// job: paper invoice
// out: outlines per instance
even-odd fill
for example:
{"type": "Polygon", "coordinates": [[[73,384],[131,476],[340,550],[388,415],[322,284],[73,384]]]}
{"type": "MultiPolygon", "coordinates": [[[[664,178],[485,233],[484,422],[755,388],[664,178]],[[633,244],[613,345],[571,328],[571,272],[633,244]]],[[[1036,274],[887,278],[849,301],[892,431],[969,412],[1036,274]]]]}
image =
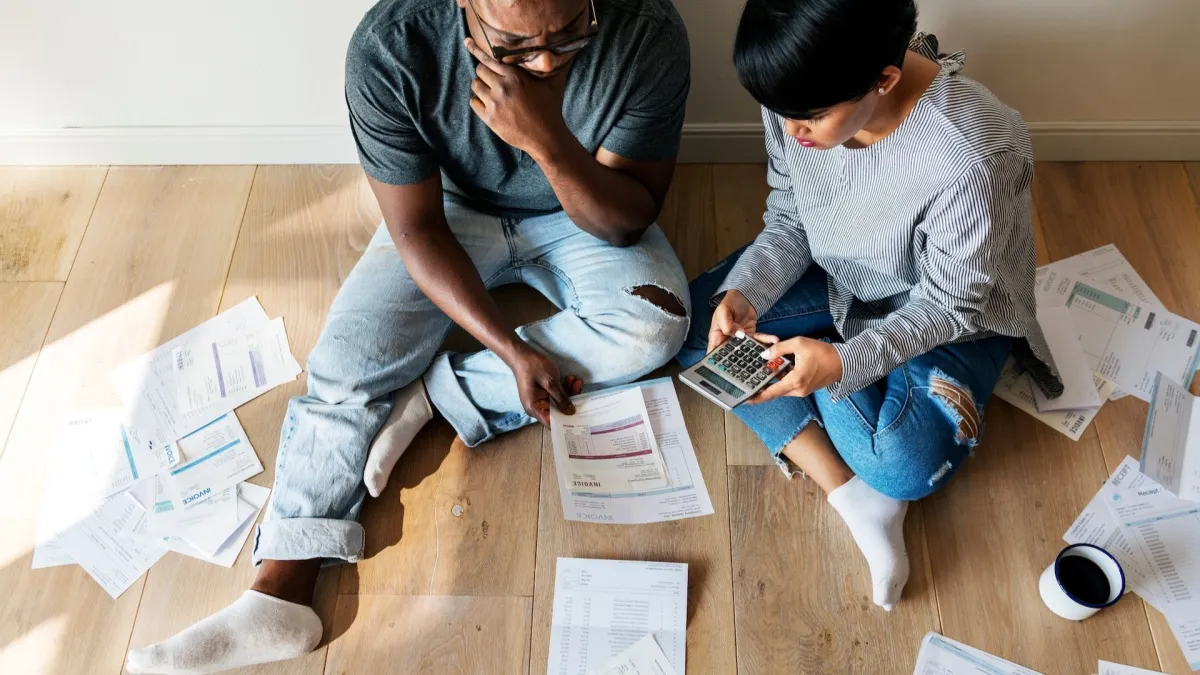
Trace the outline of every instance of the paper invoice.
{"type": "Polygon", "coordinates": [[[1128,261],[1112,243],[1044,266],[1066,275],[1081,278],[1097,288],[1110,291],[1115,295],[1148,307],[1163,307],[1161,302],[1128,261]]]}
{"type": "Polygon", "coordinates": [[[935,632],[929,632],[923,640],[914,671],[914,675],[1041,675],[1040,673],[945,637],[935,632]]]}
{"type": "Polygon", "coordinates": [[[1160,672],[1109,662],[1101,660],[1098,665],[1098,675],[1165,675],[1160,672]]]}
{"type": "Polygon", "coordinates": [[[575,675],[592,672],[610,661],[647,634],[651,634],[677,673],[685,673],[687,592],[687,564],[677,563],[598,560],[559,557],[557,561],[547,675],[575,675]]]}
{"type": "Polygon", "coordinates": [[[564,448],[568,485],[572,489],[611,493],[643,492],[667,487],[669,483],[659,449],[652,430],[643,396],[638,388],[629,388],[575,399],[576,409],[574,415],[565,415],[553,408],[551,414],[551,431],[554,442],[561,442],[564,448]]]}
{"type": "MultiPolygon", "coordinates": [[[[176,534],[160,538],[168,549],[175,552],[226,567],[233,566],[259,514],[269,498],[270,489],[246,482],[237,485],[236,529],[217,545],[211,554],[201,550],[184,538],[176,534]]],[[[164,501],[160,492],[157,500],[152,489],[140,485],[128,493],[149,513],[156,508],[170,510],[173,506],[169,498],[164,501]]],[[[130,521],[122,533],[130,536],[151,537],[149,520],[152,516],[145,512],[138,520],[130,521]]],[[[214,539],[221,535],[213,530],[210,536],[214,539]]]]}
{"type": "MultiPolygon", "coordinates": [[[[994,395],[1051,427],[1075,441],[1079,440],[1083,433],[1098,413],[1099,407],[1091,409],[1042,413],[1038,411],[1035,403],[1033,391],[1034,386],[1028,374],[1021,371],[1014,358],[1010,357],[1003,369],[994,391],[994,395]]],[[[1113,384],[1102,376],[1093,373],[1093,383],[1096,387],[1101,400],[1108,400],[1114,389],[1113,384]]]]}
{"type": "Polygon", "coordinates": [[[62,534],[62,545],[71,557],[115,600],[166,553],[166,547],[160,542],[124,536],[123,532],[129,519],[138,517],[143,508],[125,493],[111,498],[95,513],[62,534]]]}
{"type": "Polygon", "coordinates": [[[159,447],[172,443],[270,389],[292,380],[301,372],[301,368],[289,351],[281,320],[270,320],[256,298],[252,297],[153,350],[119,367],[109,375],[115,389],[131,412],[130,422],[148,442],[159,447]],[[232,336],[257,334],[264,330],[272,330],[274,338],[262,352],[262,368],[268,385],[229,395],[218,402],[191,410],[181,410],[172,354],[177,347],[222,341],[232,336]]]}
{"type": "Polygon", "coordinates": [[[1195,397],[1180,385],[1158,372],[1143,440],[1140,469],[1145,474],[1181,498],[1200,502],[1200,408],[1195,397]]]}
{"type": "Polygon", "coordinates": [[[1046,307],[1037,309],[1037,321],[1042,329],[1064,386],[1062,395],[1054,399],[1047,398],[1038,387],[1033,388],[1034,400],[1038,411],[1042,413],[1070,410],[1080,410],[1098,408],[1105,399],[1100,398],[1094,383],[1094,377],[1080,342],[1080,337],[1072,319],[1071,310],[1066,307],[1046,307]]]}
{"type": "Polygon", "coordinates": [[[1041,268],[1038,272],[1037,300],[1039,307],[1066,306],[1070,308],[1072,319],[1082,339],[1081,343],[1091,369],[1113,381],[1118,388],[1148,402],[1151,396],[1155,374],[1160,371],[1179,382],[1190,383],[1200,357],[1200,325],[1156,307],[1144,307],[1118,297],[1053,269],[1041,268]]]}
{"type": "Polygon", "coordinates": [[[176,444],[178,452],[185,462],[169,471],[171,495],[176,507],[184,507],[194,502],[202,501],[227,488],[232,487],[262,472],[263,467],[235,413],[229,412],[184,437],[176,444]]]}
{"type": "Polygon", "coordinates": [[[648,634],[598,670],[594,671],[594,675],[677,675],[677,671],[672,666],[668,658],[662,651],[652,635],[648,634]]]}
{"type": "Polygon", "coordinates": [[[614,524],[637,524],[666,521],[713,514],[713,509],[684,420],[672,378],[661,378],[575,397],[577,406],[588,398],[626,389],[639,391],[643,397],[649,420],[667,472],[668,486],[656,489],[628,492],[606,492],[588,488],[572,488],[565,440],[552,430],[552,446],[565,519],[614,524]]]}

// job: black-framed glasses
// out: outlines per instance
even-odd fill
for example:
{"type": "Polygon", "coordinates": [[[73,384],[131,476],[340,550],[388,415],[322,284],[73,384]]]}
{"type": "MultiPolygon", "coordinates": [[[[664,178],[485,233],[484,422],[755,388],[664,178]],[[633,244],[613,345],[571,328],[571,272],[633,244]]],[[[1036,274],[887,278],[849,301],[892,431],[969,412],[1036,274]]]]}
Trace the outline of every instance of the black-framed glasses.
{"type": "Polygon", "coordinates": [[[487,29],[498,30],[482,21],[473,0],[469,0],[474,14],[482,29],[486,41],[494,59],[502,63],[510,65],[517,65],[531,61],[536,57],[539,52],[548,51],[557,55],[563,55],[579,51],[586,47],[598,32],[598,23],[594,0],[590,0],[588,9],[590,16],[586,30],[582,36],[570,38],[544,45],[519,48],[512,49],[494,46],[490,40],[487,29]]]}

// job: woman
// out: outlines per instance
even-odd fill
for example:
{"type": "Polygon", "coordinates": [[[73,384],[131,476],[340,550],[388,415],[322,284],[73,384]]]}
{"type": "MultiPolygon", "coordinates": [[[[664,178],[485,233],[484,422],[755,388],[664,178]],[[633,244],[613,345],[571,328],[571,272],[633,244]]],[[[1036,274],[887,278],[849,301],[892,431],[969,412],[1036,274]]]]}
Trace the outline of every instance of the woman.
{"type": "Polygon", "coordinates": [[[1050,397],[1063,391],[1034,315],[1035,253],[1030,217],[1031,147],[1022,119],[981,85],[959,74],[962,54],[939,58],[935,38],[916,34],[916,8],[911,0],[749,0],[738,27],[734,59],[741,83],[763,107],[770,187],[763,232],[749,245],[691,283],[699,308],[679,360],[688,366],[740,329],[771,345],[763,357],[789,356],[795,368],[734,412],[754,431],[787,474],[802,471],[827,492],[830,504],[842,516],[870,566],[874,602],[889,611],[898,600],[910,570],[902,533],[907,504],[944,486],[981,437],[983,408],[1011,351],[1050,397]]]}

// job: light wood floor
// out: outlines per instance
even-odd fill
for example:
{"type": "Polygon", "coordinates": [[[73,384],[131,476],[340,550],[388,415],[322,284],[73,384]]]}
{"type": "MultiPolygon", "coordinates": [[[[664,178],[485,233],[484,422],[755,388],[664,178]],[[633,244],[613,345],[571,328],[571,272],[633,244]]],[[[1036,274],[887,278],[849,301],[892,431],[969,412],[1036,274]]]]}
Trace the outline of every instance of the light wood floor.
{"type": "MultiPolygon", "coordinates": [[[[921,636],[932,629],[1049,674],[1092,674],[1098,658],[1174,673],[1189,672],[1163,618],[1133,595],[1083,624],[1060,621],[1043,608],[1036,590],[1036,577],[1062,545],[1061,534],[1123,456],[1139,448],[1147,405],[1131,397],[1108,405],[1077,444],[997,401],[988,406],[988,438],[949,488],[910,509],[906,533],[914,570],[902,603],[889,615],[871,606],[867,571],[846,530],[813,484],[784,479],[746,428],[680,386],[679,393],[716,515],[641,528],[564,523],[545,433],[529,427],[472,452],[458,445],[446,423],[435,423],[418,438],[383,497],[368,504],[364,514],[370,559],[323,573],[316,604],[328,630],[321,648],[304,658],[251,671],[295,675],[376,673],[542,674],[546,668],[555,557],[574,556],[682,561],[690,564],[688,672],[695,675],[787,673],[910,673],[921,636]]],[[[159,640],[234,600],[254,576],[246,549],[232,571],[170,554],[115,602],[77,568],[29,570],[41,494],[54,469],[44,459],[59,420],[72,409],[116,404],[105,375],[111,368],[254,294],[271,315],[284,316],[294,352],[302,361],[315,341],[332,297],[379,221],[376,206],[357,167],[243,167],[0,169],[0,549],[0,674],[118,674],[127,648],[159,640]]],[[[1035,191],[1040,260],[1053,260],[1115,241],[1171,310],[1200,319],[1200,165],[1163,164],[1047,164],[1038,166],[1035,191]]],[[[661,223],[693,277],[748,240],[759,228],[765,190],[762,166],[681,166],[661,223]]],[[[271,486],[280,421],[288,398],[302,391],[300,380],[247,404],[237,412],[267,469],[255,482],[271,486]]],[[[548,304],[533,292],[503,293],[515,322],[545,314],[548,304]]]]}

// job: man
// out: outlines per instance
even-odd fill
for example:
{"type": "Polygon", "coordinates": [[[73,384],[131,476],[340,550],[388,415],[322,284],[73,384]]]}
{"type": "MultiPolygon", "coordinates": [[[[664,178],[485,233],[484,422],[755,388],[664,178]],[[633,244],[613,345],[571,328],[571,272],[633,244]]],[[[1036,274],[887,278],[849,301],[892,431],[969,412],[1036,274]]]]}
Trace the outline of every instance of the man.
{"type": "Polygon", "coordinates": [[[363,556],[365,532],[356,521],[366,494],[379,495],[397,458],[437,408],[469,447],[533,422],[548,423],[550,404],[568,414],[582,381],[597,387],[631,381],[671,359],[687,335],[689,302],[685,276],[661,230],[654,225],[673,173],[689,79],[689,55],[685,27],[667,0],[449,0],[384,0],[367,13],[348,48],[346,97],[359,154],[385,220],[333,303],[323,334],[308,359],[308,394],[291,400],[281,432],[274,496],[254,544],[257,579],[239,601],[166,641],[128,654],[130,673],[199,673],[297,657],[317,646],[323,628],[310,603],[322,561],[357,561],[363,556]],[[510,331],[487,289],[518,281],[536,287],[563,311],[548,319],[510,331]],[[454,323],[463,327],[487,348],[474,354],[436,353],[454,323]]]}

